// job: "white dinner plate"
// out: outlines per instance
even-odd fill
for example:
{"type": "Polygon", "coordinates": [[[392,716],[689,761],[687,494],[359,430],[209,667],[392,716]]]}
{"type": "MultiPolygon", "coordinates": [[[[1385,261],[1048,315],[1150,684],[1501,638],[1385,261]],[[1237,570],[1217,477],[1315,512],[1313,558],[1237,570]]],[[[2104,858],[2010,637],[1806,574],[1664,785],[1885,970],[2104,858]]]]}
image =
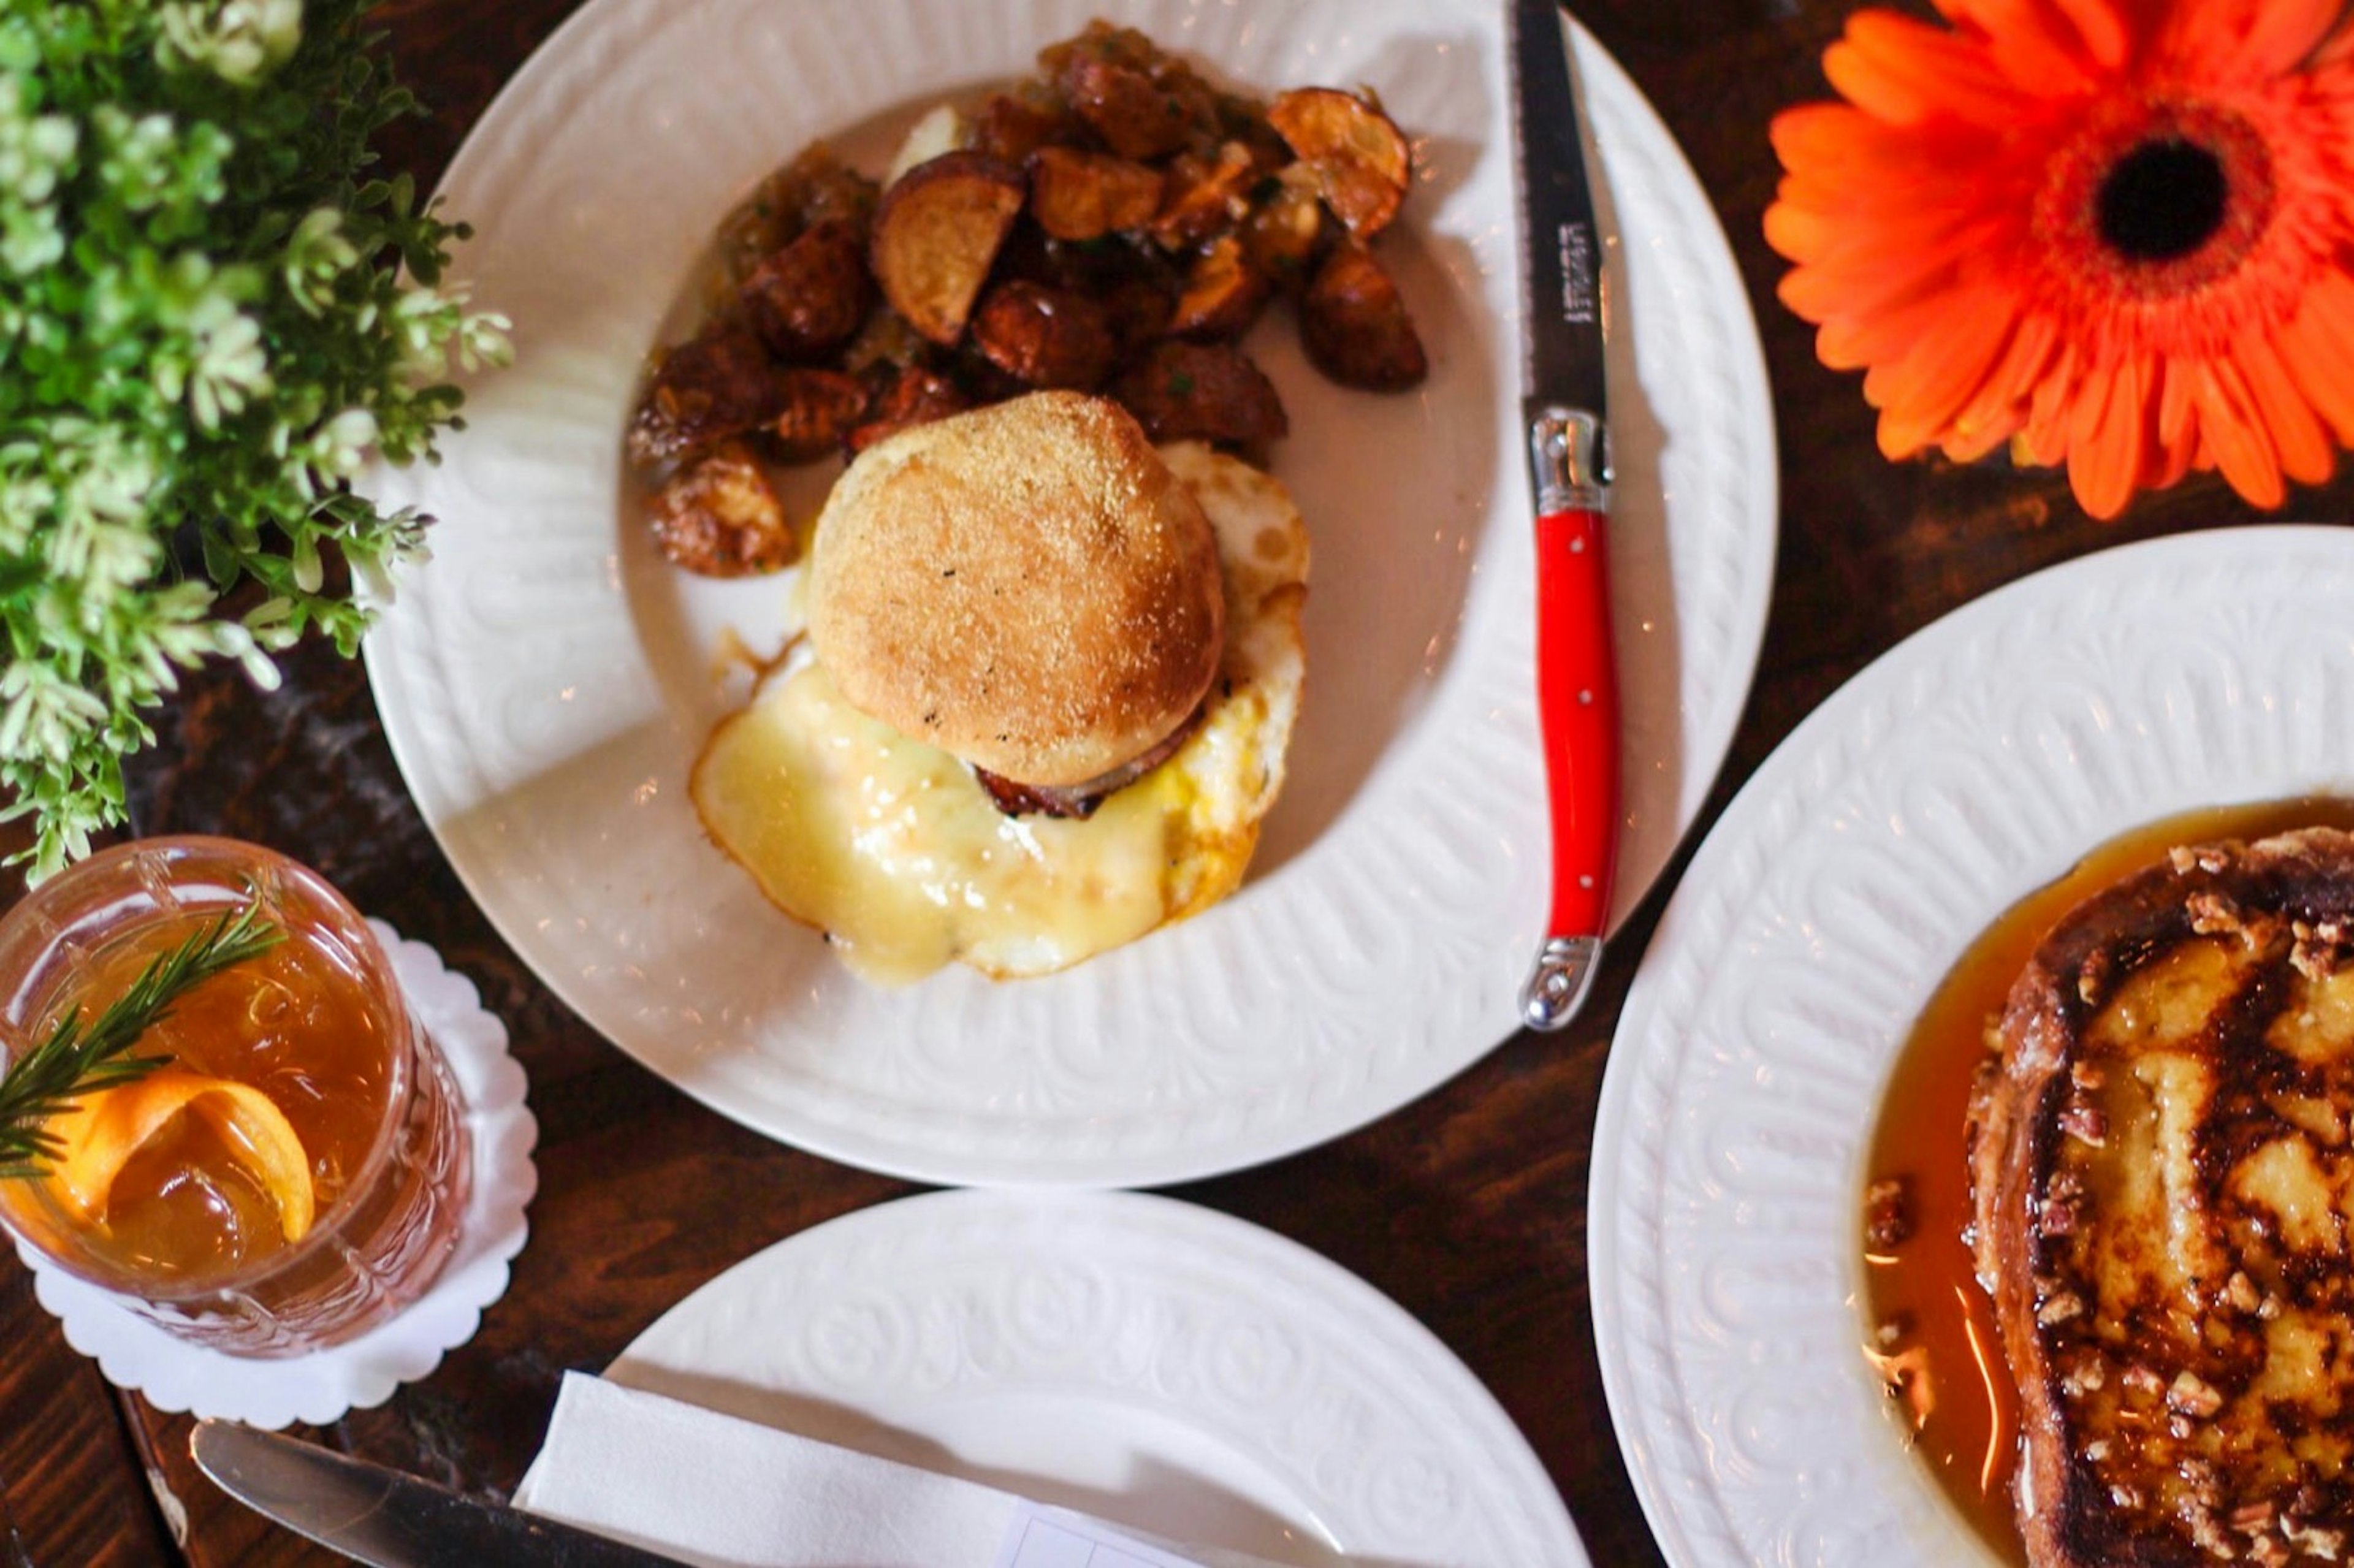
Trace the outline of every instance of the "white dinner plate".
{"type": "MultiPolygon", "coordinates": [[[[838,1159],[926,1180],[992,1184],[1150,1184],[1267,1160],[1349,1130],[1437,1085],[1509,1034],[1544,913],[1547,847],[1532,691],[1532,546],[1519,426],[1516,249],[1501,6],[1429,0],[1304,0],[1278,6],[1206,0],[594,0],[552,38],[491,107],[447,175],[448,208],[477,228],[458,259],[480,302],[514,316],[517,366],[478,381],[443,464],[379,476],[380,498],[435,514],[431,563],[410,574],[366,651],[381,712],[406,779],[457,871],[508,942],[575,1011],[657,1073],[744,1124],[838,1159]],[[996,985],[960,969],[895,992],[859,982],[704,839],[684,792],[691,759],[742,690],[714,675],[727,639],[773,650],[786,631],[786,582],[710,583],[664,566],[620,499],[620,439],[642,365],[717,220],[763,173],[822,134],[869,169],[923,107],[1027,72],[1034,50],[1102,12],[1141,26],[1234,84],[1373,83],[1416,141],[1418,177],[1403,222],[1383,240],[1434,361],[1418,394],[1387,398],[1333,388],[1305,366],[1288,319],[1266,323],[1250,343],[1291,410],[1293,432],[1273,457],[1313,531],[1307,707],[1252,877],[1235,897],[1193,920],[1053,979],[996,985]]],[[[1612,420],[1620,471],[1612,531],[1629,744],[1621,915],[1656,877],[1718,769],[1754,672],[1775,556],[1774,434],[1754,320],[1715,217],[1670,138],[1619,69],[1583,38],[1577,48],[1608,185],[1606,280],[1616,290],[1612,420]]]]}
{"type": "Polygon", "coordinates": [[[913,1197],[855,1213],[790,1237],[730,1269],[667,1312],[605,1371],[612,1382],[1096,1515],[1127,1527],[1312,1568],[1349,1562],[1390,1568],[1584,1568],[1588,1560],[1550,1478],[1511,1420],[1473,1375],[1426,1330],[1377,1291],[1318,1255],[1249,1224],[1173,1200],[1134,1194],[955,1192],[913,1197]]]}
{"type": "Polygon", "coordinates": [[[1591,1166],[1590,1280],[1605,1385],[1619,1437],[1654,1531],[1678,1568],[1988,1563],[1994,1562],[1912,1455],[1865,1360],[1860,1234],[1865,1153],[1893,1059],[1933,991],[1972,940],[2015,902],[2127,829],[2198,808],[2348,792],[2354,779],[2354,530],[2255,526],[2119,547],[2023,579],[1952,613],[1875,662],[1802,724],[1743,789],[1694,856],[1639,970],[1612,1046],[1591,1166]]]}

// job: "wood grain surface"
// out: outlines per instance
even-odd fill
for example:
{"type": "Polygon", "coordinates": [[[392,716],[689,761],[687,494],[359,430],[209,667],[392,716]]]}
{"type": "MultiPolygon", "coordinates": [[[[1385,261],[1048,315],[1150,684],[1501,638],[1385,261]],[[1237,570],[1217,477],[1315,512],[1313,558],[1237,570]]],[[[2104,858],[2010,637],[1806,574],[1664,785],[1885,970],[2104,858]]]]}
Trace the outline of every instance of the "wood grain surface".
{"type": "MultiPolygon", "coordinates": [[[[228,671],[196,679],[134,771],[134,811],[141,832],[219,832],[268,843],[319,867],[360,906],[437,947],[508,1023],[541,1130],[531,1242],[477,1337],[422,1383],[309,1436],[490,1498],[507,1495],[537,1446],[563,1370],[598,1370],[670,1305],[748,1254],[821,1221],[912,1190],[766,1140],[699,1107],[606,1044],[532,977],[472,905],[407,799],[359,666],[314,647],[286,659],[284,687],[265,695],[228,671]]],[[[1806,327],[1774,301],[1781,266],[1758,236],[1776,176],[1766,125],[1779,107],[1824,94],[1819,56],[1852,8],[1840,0],[1583,0],[1577,14],[1630,71],[1682,143],[1731,237],[1764,334],[1779,427],[1783,482],[1780,565],[1757,687],[1700,832],[1780,738],[1840,683],[1905,635],[1973,597],[2045,565],[2134,538],[2243,521],[2255,514],[2211,480],[2137,501],[2117,524],[2089,523],[2054,474],[1882,461],[1856,377],[1819,367],[1806,327]]],[[[1358,1133],[1282,1162],[1174,1191],[1300,1241],[1368,1280],[1434,1330],[1500,1398],[1547,1466],[1598,1565],[1659,1562],[1611,1434],[1587,1311],[1585,1221],[1589,1144],[1607,1040],[1663,896],[1690,853],[1691,842],[1610,954],[1595,1001],[1564,1035],[1512,1037],[1450,1084],[1358,1133]]],[[[186,1420],[113,1392],[65,1344],[11,1255],[0,1267],[0,1563],[57,1567],[165,1562],[263,1568],[337,1561],[231,1503],[189,1466],[186,1420]]],[[[573,7],[569,0],[393,0],[377,13],[401,71],[436,108],[431,122],[398,127],[387,160],[429,185],[501,84],[573,7]]],[[[2284,517],[2337,521],[2354,515],[2354,470],[2325,490],[2295,493],[2284,517]]]]}

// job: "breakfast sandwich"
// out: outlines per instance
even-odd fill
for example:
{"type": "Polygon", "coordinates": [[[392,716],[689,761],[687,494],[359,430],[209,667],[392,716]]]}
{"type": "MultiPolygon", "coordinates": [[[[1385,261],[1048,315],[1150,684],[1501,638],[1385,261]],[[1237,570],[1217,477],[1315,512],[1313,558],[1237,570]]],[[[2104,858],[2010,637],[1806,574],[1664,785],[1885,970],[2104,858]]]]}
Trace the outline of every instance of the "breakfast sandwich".
{"type": "Polygon", "coordinates": [[[694,769],[690,791],[708,833],[787,914],[826,933],[854,969],[874,979],[907,981],[957,960],[1000,979],[1051,973],[1208,906],[1237,886],[1279,788],[1305,672],[1299,624],[1309,560],[1305,525],[1280,483],[1198,442],[1156,449],[1118,404],[1076,393],[1043,392],[908,429],[862,451],[832,491],[817,524],[807,582],[809,638],[711,737],[694,769]]]}

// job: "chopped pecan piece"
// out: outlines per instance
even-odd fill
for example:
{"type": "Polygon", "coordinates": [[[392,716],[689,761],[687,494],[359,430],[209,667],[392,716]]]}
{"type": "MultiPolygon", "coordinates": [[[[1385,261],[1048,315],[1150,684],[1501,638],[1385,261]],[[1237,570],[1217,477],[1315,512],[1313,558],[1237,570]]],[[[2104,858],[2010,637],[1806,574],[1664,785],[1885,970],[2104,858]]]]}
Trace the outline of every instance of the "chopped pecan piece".
{"type": "Polygon", "coordinates": [[[1910,1239],[1914,1232],[1909,1179],[1900,1176],[1877,1179],[1868,1184],[1865,1195],[1865,1232],[1867,1249],[1881,1254],[1892,1252],[1910,1239]]]}

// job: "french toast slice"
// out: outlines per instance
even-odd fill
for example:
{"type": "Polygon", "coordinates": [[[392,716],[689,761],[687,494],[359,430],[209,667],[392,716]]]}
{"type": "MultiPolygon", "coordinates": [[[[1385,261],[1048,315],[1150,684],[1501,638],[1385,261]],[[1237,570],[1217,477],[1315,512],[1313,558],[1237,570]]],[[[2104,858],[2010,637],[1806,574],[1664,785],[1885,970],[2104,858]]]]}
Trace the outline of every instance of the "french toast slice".
{"type": "Polygon", "coordinates": [[[1970,1139],[1976,1269],[1994,1300],[2004,1350],[2020,1394],[2023,1437],[2014,1498],[2030,1563],[2039,1568],[2141,1565],[2335,1563],[2354,1561],[2354,834],[2316,828],[2258,841],[2189,847],[2083,903],[2052,928],[2015,985],[1972,1101],[1970,1139]]]}

